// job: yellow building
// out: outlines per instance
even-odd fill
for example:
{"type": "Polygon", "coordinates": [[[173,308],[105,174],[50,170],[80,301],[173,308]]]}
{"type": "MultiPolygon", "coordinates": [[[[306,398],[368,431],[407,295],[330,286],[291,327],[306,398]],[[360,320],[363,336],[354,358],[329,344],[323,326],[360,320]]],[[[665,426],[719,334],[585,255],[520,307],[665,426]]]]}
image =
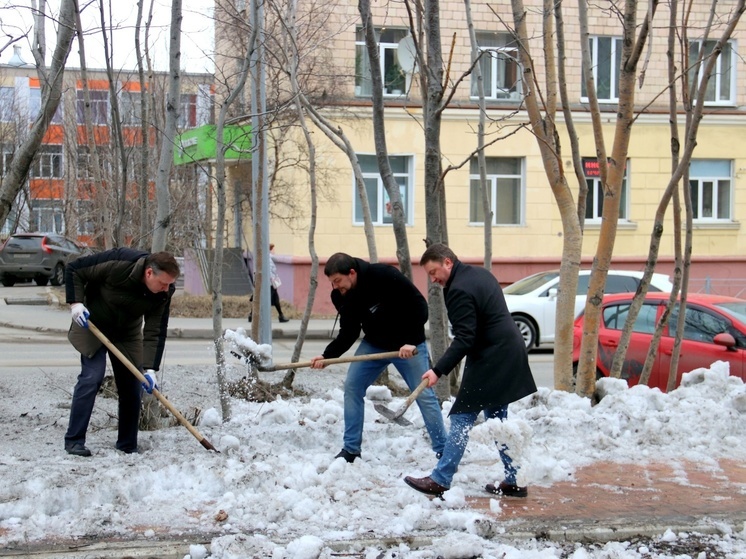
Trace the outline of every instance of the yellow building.
{"type": "MultiPolygon", "coordinates": [[[[510,5],[474,1],[472,8],[487,101],[488,137],[506,136],[485,149],[493,215],[493,267],[499,280],[507,284],[534,271],[559,267],[563,233],[559,214],[543,168],[537,141],[528,130],[516,46],[504,25],[513,23],[510,5]]],[[[720,53],[707,93],[704,115],[689,172],[694,214],[692,290],[739,294],[746,274],[746,236],[739,226],[746,209],[743,191],[746,184],[746,87],[738,83],[746,73],[746,63],[737,51],[746,36],[742,23],[720,53]]],[[[366,182],[380,261],[395,263],[395,241],[386,204],[388,199],[376,166],[370,95],[371,85],[356,2],[327,3],[323,12],[298,16],[299,35],[304,38],[302,57],[308,83],[317,85],[312,95],[324,115],[347,134],[361,163],[366,182]]],[[[659,4],[653,32],[638,69],[641,85],[635,93],[636,120],[632,132],[613,263],[620,268],[641,270],[647,258],[654,216],[671,175],[671,136],[668,111],[667,43],[668,7],[659,4]]],[[[451,61],[448,86],[458,86],[443,115],[441,141],[443,167],[460,166],[445,175],[449,245],[464,261],[483,261],[483,218],[473,158],[479,114],[474,77],[460,78],[470,67],[471,49],[463,1],[440,2],[443,59],[451,61]]],[[[373,6],[384,84],[386,140],[391,163],[404,200],[410,250],[415,263],[425,247],[424,140],[417,68],[412,74],[400,71],[409,61],[400,48],[408,34],[407,15],[403,3],[386,2],[373,6]]],[[[315,248],[322,261],[339,250],[366,258],[367,246],[352,171],[347,157],[316,128],[313,134],[322,186],[316,219],[315,248]]],[[[285,196],[292,195],[298,202],[295,213],[288,217],[279,206],[269,228],[283,282],[281,297],[302,306],[308,289],[309,181],[305,165],[281,165],[272,158],[285,196]]],[[[596,247],[601,220],[598,169],[588,101],[582,84],[577,7],[563,4],[567,46],[566,85],[589,191],[583,248],[584,260],[588,267],[596,247]]],[[[611,152],[618,99],[617,75],[621,61],[621,15],[589,5],[590,44],[607,150],[611,152]]],[[[689,61],[694,62],[701,48],[710,53],[725,24],[713,27],[706,42],[701,41],[711,4],[698,1],[690,17],[688,31],[689,61]]],[[[538,1],[526,5],[535,73],[543,81],[544,73],[538,1]]],[[[283,85],[281,56],[268,63],[268,110],[293,97],[283,85]]],[[[216,75],[229,75],[241,60],[227,57],[229,28],[218,25],[216,33],[219,54],[216,75]]],[[[657,270],[670,273],[673,260],[672,210],[669,206],[657,270]]],[[[560,108],[558,114],[564,163],[570,185],[574,184],[569,140],[560,108]]],[[[283,149],[303,155],[303,139],[297,126],[285,138],[283,149]]],[[[246,185],[249,165],[232,167],[233,183],[246,185]]],[[[246,7],[220,3],[223,9],[248,18],[246,7]]],[[[680,137],[683,144],[685,114],[678,110],[680,137]]],[[[321,297],[316,310],[330,310],[328,297],[321,297]]],[[[717,6],[723,23],[732,5],[717,6]]],[[[250,221],[246,218],[244,236],[251,244],[250,221]]],[[[425,279],[419,272],[415,281],[424,289],[425,279]]],[[[648,6],[641,4],[638,27],[648,6]]],[[[277,35],[280,24],[267,25],[277,35]]],[[[250,218],[248,203],[241,210],[250,218]]],[[[677,53],[679,72],[684,63],[677,53]]],[[[322,280],[322,294],[329,286],[322,280]]]]}

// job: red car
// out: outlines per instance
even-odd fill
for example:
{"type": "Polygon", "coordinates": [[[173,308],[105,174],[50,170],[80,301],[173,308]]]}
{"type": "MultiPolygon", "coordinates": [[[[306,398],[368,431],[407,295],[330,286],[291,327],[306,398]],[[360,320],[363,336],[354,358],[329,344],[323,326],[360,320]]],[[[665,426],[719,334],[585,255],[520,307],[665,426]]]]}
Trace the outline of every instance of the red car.
{"type": "MultiPolygon", "coordinates": [[[[724,296],[704,294],[689,294],[687,301],[685,325],[678,367],[676,386],[680,383],[682,374],[701,367],[709,368],[714,361],[728,361],[731,375],[746,380],[746,300],[724,296]]],[[[656,325],[665,309],[670,294],[664,293],[648,293],[636,321],[622,370],[622,377],[632,386],[638,383],[656,325]]],[[[605,295],[602,305],[602,320],[599,329],[597,361],[597,378],[608,377],[634,293],[605,295]]],[[[674,335],[679,313],[678,303],[669,318],[668,324],[661,338],[659,348],[654,361],[648,385],[665,391],[673,349],[674,335]]],[[[574,323],[573,361],[576,366],[579,359],[583,320],[582,313],[574,323]]]]}

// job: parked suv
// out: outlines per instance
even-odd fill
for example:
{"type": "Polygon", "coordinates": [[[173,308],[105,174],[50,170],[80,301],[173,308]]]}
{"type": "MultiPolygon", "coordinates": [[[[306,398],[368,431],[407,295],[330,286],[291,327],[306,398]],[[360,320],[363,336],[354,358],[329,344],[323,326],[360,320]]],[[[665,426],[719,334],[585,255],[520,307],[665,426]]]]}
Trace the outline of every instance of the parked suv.
{"type": "Polygon", "coordinates": [[[9,237],[0,250],[0,281],[5,287],[13,286],[18,280],[34,279],[37,285],[44,286],[49,282],[53,285],[58,286],[64,284],[65,274],[65,267],[67,263],[91,251],[77,242],[54,233],[18,233],[9,237]]]}

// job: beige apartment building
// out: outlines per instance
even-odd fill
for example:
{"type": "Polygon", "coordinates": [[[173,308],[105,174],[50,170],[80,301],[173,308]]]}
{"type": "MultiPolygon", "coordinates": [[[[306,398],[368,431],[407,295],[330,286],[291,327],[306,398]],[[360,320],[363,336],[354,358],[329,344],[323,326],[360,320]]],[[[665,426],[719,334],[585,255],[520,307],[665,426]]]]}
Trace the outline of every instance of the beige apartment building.
{"type": "MultiPolygon", "coordinates": [[[[532,272],[559,267],[563,232],[559,214],[543,168],[537,141],[528,130],[516,46],[504,25],[512,22],[511,5],[476,1],[472,7],[484,81],[490,137],[506,136],[486,148],[488,185],[492,205],[493,271],[504,285],[532,272]]],[[[705,112],[689,173],[694,212],[692,289],[742,295],[746,273],[746,234],[740,224],[746,214],[746,64],[741,52],[746,34],[742,23],[720,54],[707,94],[705,112]]],[[[373,219],[379,260],[395,263],[395,241],[387,208],[388,199],[375,162],[368,58],[363,45],[357,1],[326,4],[320,42],[307,45],[316,65],[310,72],[325,91],[319,96],[322,113],[347,134],[361,163],[373,219]]],[[[614,255],[614,267],[641,270],[647,257],[654,216],[671,173],[666,47],[667,6],[659,5],[648,53],[644,80],[636,92],[636,119],[632,133],[614,255]]],[[[461,166],[445,176],[449,244],[464,261],[483,262],[483,218],[474,154],[479,114],[474,77],[460,78],[471,65],[471,49],[463,2],[443,1],[440,12],[444,61],[450,58],[449,87],[458,86],[442,117],[442,166],[461,166]]],[[[403,3],[385,2],[373,5],[384,84],[386,138],[390,159],[404,201],[410,250],[415,263],[425,247],[424,139],[417,69],[407,73],[409,58],[401,49],[407,45],[408,17],[403,3]]],[[[347,157],[317,129],[313,134],[322,185],[316,219],[315,248],[322,262],[331,254],[340,250],[367,259],[367,246],[352,171],[347,157]]],[[[310,221],[309,179],[304,165],[279,165],[272,157],[284,190],[299,202],[292,220],[273,218],[269,231],[282,279],[281,298],[303,306],[309,283],[308,229],[310,221]]],[[[588,100],[582,84],[577,6],[563,4],[567,42],[567,89],[589,190],[583,247],[584,263],[589,267],[595,250],[601,222],[601,194],[588,100]]],[[[607,149],[610,153],[616,120],[622,30],[619,15],[589,4],[590,44],[607,149]]],[[[711,4],[699,1],[689,19],[688,40],[692,62],[701,49],[710,52],[723,27],[713,27],[706,42],[703,35],[711,4]]],[[[539,2],[528,2],[528,28],[536,75],[544,79],[539,2]]],[[[216,76],[229,75],[240,60],[226,56],[236,32],[217,25],[216,34],[219,54],[216,76]]],[[[673,259],[672,210],[668,211],[657,271],[671,273],[673,259]]],[[[559,109],[562,156],[571,186],[574,182],[569,138],[559,109]]],[[[233,184],[247,185],[250,163],[229,167],[233,184]]],[[[322,276],[316,311],[331,310],[322,276]]],[[[250,209],[242,204],[244,237],[251,247],[250,209]]],[[[299,36],[310,37],[312,16],[298,17],[299,36]]],[[[218,4],[239,19],[246,5],[218,4]]],[[[726,1],[717,5],[722,22],[734,4],[726,1]]],[[[283,95],[270,89],[268,77],[268,107],[283,95]]],[[[294,128],[294,146],[303,146],[299,128],[294,128]]],[[[685,114],[679,110],[679,129],[683,141],[685,114]]],[[[415,266],[417,284],[424,289],[425,279],[415,266]]],[[[639,25],[647,5],[640,4],[639,25]]],[[[222,93],[216,82],[216,97],[222,93]]]]}

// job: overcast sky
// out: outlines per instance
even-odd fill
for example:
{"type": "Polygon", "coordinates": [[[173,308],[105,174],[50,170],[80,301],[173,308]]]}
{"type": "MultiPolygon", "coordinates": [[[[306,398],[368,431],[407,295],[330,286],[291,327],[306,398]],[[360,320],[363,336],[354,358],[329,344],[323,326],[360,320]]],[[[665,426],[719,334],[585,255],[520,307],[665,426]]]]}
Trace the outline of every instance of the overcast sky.
{"type": "MultiPolygon", "coordinates": [[[[181,47],[182,51],[182,68],[195,73],[205,72],[212,73],[214,67],[212,59],[213,39],[212,2],[183,2],[183,15],[181,47]]],[[[113,57],[115,69],[134,69],[136,65],[134,34],[137,12],[136,0],[113,0],[112,26],[120,28],[112,34],[114,44],[113,57]]],[[[29,31],[28,37],[15,44],[21,45],[21,55],[25,62],[33,62],[31,51],[31,10],[22,6],[30,6],[30,0],[21,0],[14,4],[6,0],[0,2],[0,46],[5,46],[11,37],[18,37],[29,31]]],[[[168,66],[168,31],[170,20],[170,2],[166,0],[155,0],[154,15],[150,42],[152,59],[157,70],[166,70],[168,66]]],[[[101,68],[105,66],[100,20],[99,3],[81,2],[83,27],[92,31],[86,34],[85,41],[87,64],[90,68],[101,68]]],[[[56,34],[56,28],[53,21],[49,21],[47,28],[47,56],[53,51],[56,34]]],[[[79,67],[80,63],[76,39],[67,64],[72,67],[79,67]]],[[[7,47],[0,55],[0,63],[7,64],[13,54],[13,47],[7,47]]],[[[59,0],[50,0],[50,10],[53,15],[58,14],[59,0]]],[[[104,0],[107,20],[110,0],[104,0]]],[[[146,0],[145,10],[150,3],[146,0]]]]}

